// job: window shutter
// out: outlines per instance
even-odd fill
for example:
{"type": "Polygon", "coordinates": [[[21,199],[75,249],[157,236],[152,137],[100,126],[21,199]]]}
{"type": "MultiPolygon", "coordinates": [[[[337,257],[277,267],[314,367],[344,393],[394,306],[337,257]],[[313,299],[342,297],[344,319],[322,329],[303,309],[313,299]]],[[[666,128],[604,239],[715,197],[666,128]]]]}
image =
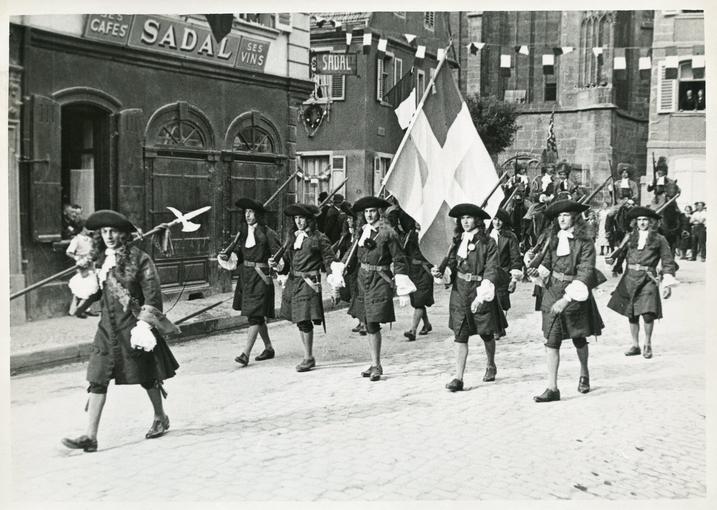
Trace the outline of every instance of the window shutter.
{"type": "Polygon", "coordinates": [[[142,109],[126,109],[121,111],[116,115],[117,121],[117,155],[120,166],[118,173],[119,189],[118,206],[121,211],[125,212],[130,221],[138,225],[145,225],[145,174],[143,166],[143,147],[145,123],[142,109]]]}
{"type": "Polygon", "coordinates": [[[332,75],[331,78],[331,96],[332,100],[345,100],[345,76],[341,75],[332,75]]]}
{"type": "Polygon", "coordinates": [[[378,101],[382,101],[384,93],[384,84],[383,79],[384,67],[384,63],[383,59],[377,59],[377,70],[376,81],[377,85],[376,92],[376,98],[378,101]]]}
{"type": "Polygon", "coordinates": [[[673,79],[667,79],[665,76],[665,66],[663,62],[659,64],[657,95],[657,109],[658,113],[667,113],[675,111],[676,102],[677,80],[673,79]]]}
{"type": "Polygon", "coordinates": [[[275,25],[277,29],[285,31],[292,31],[292,22],[291,13],[275,13],[275,25]]]}
{"type": "Polygon", "coordinates": [[[29,167],[30,173],[30,221],[33,239],[39,242],[53,242],[61,239],[62,221],[61,156],[61,111],[59,103],[45,96],[31,95],[30,116],[31,142],[29,167]]]}

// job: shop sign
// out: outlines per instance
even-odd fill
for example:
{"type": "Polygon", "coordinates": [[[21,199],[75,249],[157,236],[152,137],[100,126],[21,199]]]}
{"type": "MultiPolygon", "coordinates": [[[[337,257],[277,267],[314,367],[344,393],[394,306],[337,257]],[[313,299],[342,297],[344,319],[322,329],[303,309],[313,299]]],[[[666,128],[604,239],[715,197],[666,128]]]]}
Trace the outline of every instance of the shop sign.
{"type": "Polygon", "coordinates": [[[237,58],[240,42],[242,38],[231,34],[227,35],[220,43],[216,43],[209,29],[185,23],[169,18],[158,16],[136,15],[134,21],[127,46],[136,48],[149,49],[170,55],[206,61],[229,66],[233,66],[237,58]]]}
{"type": "Polygon", "coordinates": [[[84,33],[85,38],[115,43],[125,45],[127,42],[129,35],[133,17],[132,15],[113,14],[92,14],[87,15],[84,33]]]}
{"type": "Polygon", "coordinates": [[[315,56],[315,74],[342,75],[357,75],[357,57],[356,53],[320,53],[315,56]]]}
{"type": "Polygon", "coordinates": [[[254,71],[263,71],[266,63],[266,57],[269,52],[269,43],[265,41],[261,41],[257,39],[252,39],[248,37],[242,37],[239,46],[239,53],[237,56],[237,61],[236,66],[245,69],[250,69],[254,71]]]}

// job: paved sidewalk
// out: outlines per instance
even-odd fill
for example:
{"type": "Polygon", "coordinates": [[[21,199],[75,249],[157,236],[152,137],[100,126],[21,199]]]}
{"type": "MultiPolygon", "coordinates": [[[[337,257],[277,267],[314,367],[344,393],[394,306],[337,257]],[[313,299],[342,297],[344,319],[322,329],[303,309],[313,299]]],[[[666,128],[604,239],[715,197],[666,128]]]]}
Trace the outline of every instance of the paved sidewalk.
{"type": "Polygon", "coordinates": [[[537,313],[530,311],[530,285],[520,285],[507,336],[498,343],[498,377],[495,383],[483,383],[484,355],[481,344],[472,339],[465,380],[468,391],[450,394],[442,386],[452,378],[454,359],[452,340],[447,329],[447,293],[438,288],[438,304],[429,310],[435,332],[412,343],[402,341],[410,310],[397,309],[398,323],[384,329],[384,380],[372,383],[358,375],[369,364],[365,339],[348,332],[353,324],[341,310],[328,315],[328,334],[316,333],[317,370],[301,374],[293,370],[302,353],[296,328],[283,322],[269,326],[278,358],[240,368],[232,361],[243,345],[243,335],[223,334],[173,347],[182,367],[166,386],[170,394],[166,404],[173,425],[166,437],[148,441],[143,436],[151,421],[151,408],[140,387],[111,387],[100,429],[98,453],[87,454],[62,448],[60,437],[82,433],[85,426],[84,365],[73,365],[15,377],[11,380],[13,501],[24,501],[243,501],[572,499],[589,500],[704,498],[706,494],[705,399],[704,264],[683,263],[682,284],[664,305],[666,319],[656,325],[653,360],[623,356],[630,338],[627,321],[605,307],[614,279],[596,296],[607,327],[602,337],[590,343],[591,393],[577,393],[578,361],[570,342],[562,350],[559,384],[563,401],[537,405],[531,398],[545,388],[545,358],[537,313]]]}

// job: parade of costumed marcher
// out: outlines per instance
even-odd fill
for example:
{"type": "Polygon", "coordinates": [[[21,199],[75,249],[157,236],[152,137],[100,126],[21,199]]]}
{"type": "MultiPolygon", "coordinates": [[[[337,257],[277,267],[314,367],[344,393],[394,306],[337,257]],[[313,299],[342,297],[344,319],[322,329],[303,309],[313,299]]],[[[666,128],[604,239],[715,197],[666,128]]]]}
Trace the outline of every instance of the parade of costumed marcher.
{"type": "Polygon", "coordinates": [[[280,243],[277,232],[265,225],[264,219],[266,211],[264,205],[250,198],[244,197],[236,201],[235,205],[244,211],[244,220],[236,237],[231,254],[224,251],[218,255],[218,262],[221,267],[230,271],[238,269],[239,277],[235,289],[232,309],[241,311],[241,315],[247,317],[248,325],[246,345],[241,354],[235,358],[236,363],[247,367],[256,338],[260,335],[264,343],[264,349],[254,360],[261,361],[274,358],[275,352],[268,333],[267,320],[275,318],[275,290],[268,263],[269,257],[279,249],[280,243]]]}
{"type": "Polygon", "coordinates": [[[89,360],[87,374],[89,398],[87,406],[88,422],[86,434],[73,439],[66,438],[61,441],[66,447],[91,452],[97,450],[97,438],[98,428],[110,381],[114,379],[116,385],[140,385],[146,390],[154,411],[153,422],[145,437],[149,439],[163,436],[169,428],[169,418],[163,408],[162,397],[166,395],[161,383],[174,376],[179,366],[163,336],[179,332],[178,328],[167,319],[162,312],[163,303],[158,271],[150,256],[139,248],[130,244],[132,233],[136,231],[134,226],[123,214],[110,210],[99,210],[88,217],[86,227],[95,232],[93,253],[100,289],[99,294],[102,312],[89,360]]]}
{"type": "MultiPolygon", "coordinates": [[[[317,218],[321,211],[314,204],[290,204],[283,213],[293,219],[294,224],[290,230],[289,237],[280,250],[269,259],[269,265],[280,273],[279,280],[283,288],[281,308],[281,317],[295,323],[300,333],[304,354],[302,361],[296,367],[297,372],[308,372],[317,365],[313,353],[314,325],[322,325],[325,329],[325,320],[322,297],[321,271],[330,268],[335,259],[335,255],[328,237],[317,229],[317,218]]],[[[333,279],[328,280],[332,287],[339,287],[335,274],[333,279]]]]}
{"type": "Polygon", "coordinates": [[[589,207],[572,200],[556,200],[546,209],[546,214],[553,224],[540,260],[525,260],[528,276],[543,289],[540,309],[542,314],[542,327],[545,343],[548,371],[548,387],[542,394],[534,397],[535,402],[547,402],[561,400],[557,382],[561,342],[566,339],[572,339],[580,362],[579,393],[590,392],[590,380],[588,366],[588,346],[587,337],[600,335],[604,325],[591,290],[596,285],[595,268],[596,257],[594,244],[581,213],[589,207]]]}
{"type": "MultiPolygon", "coordinates": [[[[449,216],[456,219],[454,243],[459,248],[451,251],[445,273],[452,286],[449,302],[449,328],[453,330],[456,356],[456,364],[455,377],[445,386],[450,392],[462,391],[464,387],[464,374],[468,352],[468,341],[470,336],[479,335],[483,341],[487,359],[484,381],[493,381],[497,372],[495,361],[495,339],[504,336],[508,324],[496,294],[495,283],[498,279],[499,260],[497,245],[485,232],[484,220],[490,220],[490,215],[477,205],[466,203],[455,205],[449,212],[449,216]]],[[[437,267],[432,272],[436,279],[443,278],[444,274],[437,267]]]]}
{"type": "Polygon", "coordinates": [[[523,277],[523,263],[517,237],[511,229],[511,225],[509,213],[503,209],[499,209],[493,217],[489,236],[496,242],[499,262],[498,277],[495,283],[496,295],[505,313],[511,308],[510,294],[514,292],[517,284],[523,277]]]}
{"type": "Polygon", "coordinates": [[[619,163],[617,166],[617,172],[619,179],[614,184],[614,195],[618,204],[622,204],[628,200],[638,201],[638,187],[636,182],[632,178],[634,168],[629,163],[619,163]]]}
{"type": "Polygon", "coordinates": [[[657,163],[654,163],[654,153],[653,155],[653,182],[647,186],[647,192],[654,192],[652,203],[656,208],[662,205],[668,200],[673,197],[681,191],[676,181],[667,176],[669,168],[666,157],[662,156],[659,157],[657,163]]]}
{"type": "Polygon", "coordinates": [[[431,270],[433,266],[420,251],[417,227],[416,221],[398,206],[393,206],[385,212],[390,225],[399,233],[399,241],[408,261],[408,276],[417,289],[409,295],[411,305],[414,310],[410,329],[403,334],[410,341],[415,341],[417,333],[421,335],[426,335],[433,330],[426,310],[434,304],[434,285],[431,270]],[[423,324],[422,328],[419,332],[418,327],[422,320],[423,324]]]}
{"type": "Polygon", "coordinates": [[[658,213],[646,207],[634,207],[628,212],[628,217],[634,224],[627,243],[606,258],[606,264],[622,264],[624,260],[627,266],[607,306],[628,319],[632,341],[631,347],[624,353],[627,357],[641,354],[648,359],[653,356],[652,341],[654,321],[663,317],[660,296],[660,285],[662,285],[662,299],[670,298],[672,287],[679,283],[675,278],[676,266],[672,253],[666,239],[656,231],[656,223],[660,218],[658,213]],[[639,321],[641,316],[643,320],[645,336],[644,343],[641,350],[639,339],[640,326],[639,321]],[[661,264],[661,270],[658,275],[657,264],[661,264]]]}
{"type": "Polygon", "coordinates": [[[571,170],[567,162],[563,161],[558,165],[557,172],[558,179],[554,186],[555,196],[555,200],[563,200],[565,199],[579,201],[585,194],[578,185],[573,183],[570,178],[571,170]]]}
{"type": "Polygon", "coordinates": [[[96,316],[97,314],[89,310],[90,306],[94,301],[90,299],[99,289],[98,282],[95,270],[92,266],[92,260],[91,255],[94,244],[92,234],[80,220],[77,224],[78,232],[70,241],[66,254],[74,260],[77,267],[75,275],[69,280],[68,284],[73,296],[68,314],[83,319],[88,316],[96,316]]]}
{"type": "Polygon", "coordinates": [[[408,275],[408,263],[395,230],[381,220],[381,211],[391,205],[388,201],[372,196],[365,196],[356,201],[353,207],[358,219],[356,229],[358,238],[354,242],[352,248],[343,261],[332,268],[332,273],[345,272],[345,266],[351,263],[354,255],[358,263],[357,286],[357,311],[361,314],[360,318],[365,325],[368,338],[371,366],[360,374],[372,381],[378,381],[384,373],[381,361],[381,323],[395,322],[395,317],[393,301],[394,291],[398,294],[401,306],[406,306],[409,301],[409,294],[417,290],[408,275]]]}
{"type": "Polygon", "coordinates": [[[328,237],[332,244],[336,243],[340,240],[342,233],[342,221],[345,217],[340,206],[344,201],[343,195],[336,193],[332,198],[332,202],[326,209],[322,232],[328,237]]]}

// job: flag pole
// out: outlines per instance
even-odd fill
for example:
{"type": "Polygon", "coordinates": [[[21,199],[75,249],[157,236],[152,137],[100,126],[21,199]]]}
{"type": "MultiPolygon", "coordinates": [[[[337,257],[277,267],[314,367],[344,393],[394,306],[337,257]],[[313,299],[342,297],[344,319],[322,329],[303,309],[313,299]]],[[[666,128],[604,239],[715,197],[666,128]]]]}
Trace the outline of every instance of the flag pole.
{"type": "Polygon", "coordinates": [[[444,57],[437,65],[436,70],[425,89],[422,97],[413,116],[410,121],[403,138],[392,160],[388,170],[382,181],[382,183],[377,195],[379,195],[384,191],[387,181],[394,169],[396,162],[408,139],[418,117],[418,113],[421,111],[426,100],[444,63],[447,59],[448,52],[453,44],[452,38],[444,51],[444,57]]]}

